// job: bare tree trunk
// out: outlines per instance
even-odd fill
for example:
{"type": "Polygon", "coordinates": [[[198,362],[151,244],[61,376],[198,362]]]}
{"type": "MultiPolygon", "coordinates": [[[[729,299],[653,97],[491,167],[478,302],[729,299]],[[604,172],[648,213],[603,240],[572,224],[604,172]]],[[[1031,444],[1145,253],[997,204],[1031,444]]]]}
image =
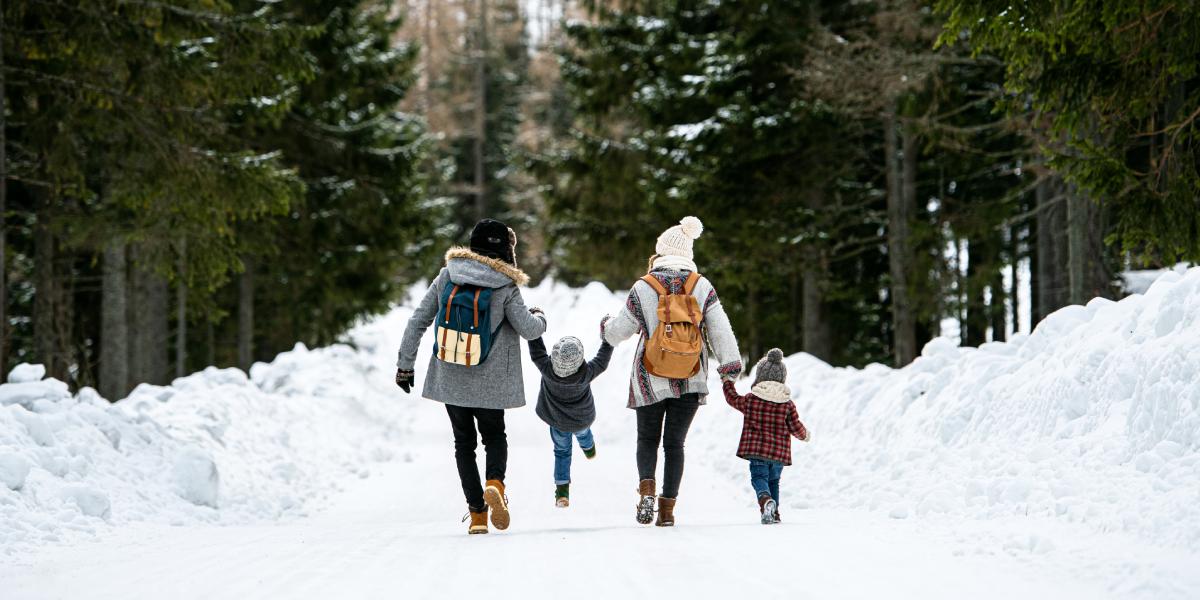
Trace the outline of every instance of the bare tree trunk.
{"type": "Polygon", "coordinates": [[[1097,203],[1089,200],[1087,204],[1088,209],[1087,252],[1086,277],[1088,281],[1086,295],[1088,299],[1095,297],[1113,298],[1113,287],[1112,282],[1115,277],[1105,259],[1105,245],[1104,241],[1106,221],[1104,207],[1097,203]]]}
{"type": "Polygon", "coordinates": [[[433,83],[432,36],[433,4],[435,0],[425,0],[424,11],[424,18],[422,34],[423,44],[422,50],[423,58],[423,81],[422,92],[424,116],[428,119],[430,110],[432,106],[431,91],[433,83]]]}
{"type": "Polygon", "coordinates": [[[127,385],[131,388],[146,380],[146,352],[144,311],[145,303],[144,275],[140,268],[142,251],[138,244],[132,243],[127,246],[126,309],[126,318],[128,325],[128,338],[127,385]]]}
{"type": "Polygon", "coordinates": [[[488,56],[488,33],[487,0],[478,0],[478,32],[476,64],[476,89],[475,124],[476,134],[474,142],[474,180],[476,196],[476,212],[479,219],[485,218],[488,213],[488,204],[486,191],[485,164],[486,123],[487,103],[487,72],[486,63],[488,56]]]}
{"type": "Polygon", "coordinates": [[[1009,296],[1011,307],[1011,319],[1014,334],[1019,333],[1021,329],[1020,308],[1020,271],[1019,266],[1021,258],[1020,229],[1015,225],[1010,228],[1010,252],[1011,256],[1010,273],[1011,284],[1009,296]]]}
{"type": "Polygon", "coordinates": [[[990,325],[992,332],[991,341],[1005,341],[1007,337],[1007,318],[1006,293],[1003,278],[1003,270],[997,261],[993,265],[994,271],[991,283],[989,286],[991,294],[989,305],[990,319],[990,325]]]}
{"type": "MultiPolygon", "coordinates": [[[[828,363],[833,355],[832,332],[827,313],[825,293],[828,276],[828,269],[823,250],[815,244],[809,243],[801,247],[802,266],[801,275],[802,337],[802,350],[828,363]]],[[[817,188],[811,188],[803,197],[806,208],[813,211],[821,210],[822,192],[817,188]]]]}
{"type": "Polygon", "coordinates": [[[99,390],[102,396],[111,401],[119,400],[128,393],[129,373],[128,321],[127,316],[126,248],[124,242],[114,241],[104,248],[102,270],[101,336],[99,364],[99,390]]]}
{"type": "Polygon", "coordinates": [[[129,247],[129,297],[127,315],[131,325],[129,369],[131,387],[143,382],[158,385],[166,384],[169,374],[168,357],[169,335],[169,287],[166,279],[150,270],[148,262],[150,256],[146,249],[134,245],[129,247]]]}
{"type": "Polygon", "coordinates": [[[758,306],[759,302],[757,284],[751,283],[748,290],[747,305],[747,313],[749,325],[749,330],[747,333],[747,344],[746,349],[751,363],[756,362],[761,354],[761,348],[758,325],[759,321],[758,316],[758,306]]]}
{"type": "Polygon", "coordinates": [[[6,131],[6,79],[3,54],[5,21],[2,2],[0,5],[0,377],[8,374],[8,321],[7,258],[6,245],[7,221],[6,217],[7,205],[7,181],[8,173],[6,148],[7,144],[6,131]]]}
{"type": "Polygon", "coordinates": [[[55,277],[55,240],[49,226],[51,200],[41,191],[42,197],[38,198],[36,221],[34,228],[34,275],[35,291],[33,317],[35,360],[45,365],[49,374],[57,379],[62,374],[57,367],[58,362],[57,357],[57,329],[54,323],[58,293],[55,277]]]}
{"type": "Polygon", "coordinates": [[[1037,199],[1038,205],[1036,246],[1038,282],[1038,312],[1035,316],[1035,321],[1039,321],[1049,314],[1066,305],[1069,287],[1066,266],[1067,252],[1064,238],[1067,225],[1065,216],[1066,210],[1061,181],[1056,177],[1050,177],[1037,186],[1037,199]]]}
{"type": "Polygon", "coordinates": [[[170,343],[170,290],[168,281],[157,273],[150,271],[146,273],[146,306],[142,313],[145,319],[146,327],[145,340],[147,344],[145,353],[146,365],[146,382],[156,385],[163,385],[169,383],[170,369],[168,352],[170,343]]]}
{"type": "Polygon", "coordinates": [[[802,287],[802,275],[800,269],[790,269],[789,276],[789,303],[792,308],[791,315],[791,326],[788,337],[789,348],[799,348],[804,349],[804,315],[802,287]]]}
{"type": "Polygon", "coordinates": [[[1068,272],[1069,288],[1068,303],[1073,304],[1083,304],[1087,302],[1088,276],[1087,266],[1088,256],[1088,245],[1087,241],[1088,229],[1088,201],[1086,197],[1072,186],[1067,192],[1068,250],[1068,272]]]}
{"type": "Polygon", "coordinates": [[[1029,223],[1028,246],[1028,251],[1030,263],[1030,292],[1031,330],[1036,327],[1040,319],[1046,313],[1043,307],[1042,254],[1041,242],[1043,235],[1043,226],[1041,222],[1041,213],[1045,184],[1045,180],[1038,182],[1035,190],[1034,205],[1034,219],[1029,223]]]}
{"type": "Polygon", "coordinates": [[[890,291],[893,321],[893,349],[895,365],[899,367],[912,362],[916,356],[916,323],[911,300],[909,274],[911,267],[911,221],[915,199],[916,146],[914,134],[906,130],[902,132],[903,156],[898,165],[897,154],[896,125],[894,111],[890,110],[884,117],[884,130],[887,174],[888,240],[889,268],[891,279],[890,291]]]}
{"type": "Polygon", "coordinates": [[[986,342],[986,331],[989,324],[988,308],[984,296],[984,290],[987,285],[986,273],[982,271],[988,263],[988,254],[987,244],[984,240],[976,238],[968,240],[966,284],[966,316],[964,324],[965,337],[963,342],[968,346],[978,346],[986,342]]]}
{"type": "Polygon", "coordinates": [[[188,332],[187,313],[188,290],[186,274],[186,257],[187,247],[186,240],[181,240],[180,245],[180,253],[178,263],[178,280],[176,288],[176,319],[175,378],[186,376],[187,344],[187,336],[188,332]]]}
{"type": "Polygon", "coordinates": [[[832,331],[827,317],[823,287],[824,271],[820,265],[820,258],[816,255],[805,259],[802,286],[803,326],[803,350],[808,353],[828,363],[832,357],[832,331]]]}
{"type": "Polygon", "coordinates": [[[248,372],[253,362],[254,312],[254,278],[253,263],[248,259],[244,259],[245,271],[239,276],[238,297],[238,339],[237,343],[238,359],[238,366],[248,372]]]}
{"type": "Polygon", "coordinates": [[[214,323],[209,319],[205,319],[206,329],[206,358],[205,363],[209,366],[216,366],[216,340],[214,323]]]}

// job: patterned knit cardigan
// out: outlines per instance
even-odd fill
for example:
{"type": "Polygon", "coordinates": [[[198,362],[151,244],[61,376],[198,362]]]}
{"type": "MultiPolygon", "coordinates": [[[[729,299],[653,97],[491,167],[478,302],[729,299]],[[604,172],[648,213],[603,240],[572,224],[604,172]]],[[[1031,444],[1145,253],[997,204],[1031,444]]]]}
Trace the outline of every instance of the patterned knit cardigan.
{"type": "MultiPolygon", "coordinates": [[[[719,361],[717,371],[722,375],[738,375],[743,368],[736,340],[729,320],[720,303],[713,285],[702,276],[692,291],[705,314],[701,329],[705,339],[701,356],[701,367],[697,374],[687,379],[667,379],[650,374],[644,367],[643,358],[646,340],[658,325],[657,314],[658,294],[646,281],[638,280],[628,294],[624,309],[605,325],[604,338],[614,346],[635,334],[640,334],[632,368],[628,408],[637,408],[691,393],[698,394],[703,404],[708,392],[708,368],[711,354],[719,361]]],[[[681,293],[689,270],[656,269],[651,272],[671,293],[681,293]]]]}

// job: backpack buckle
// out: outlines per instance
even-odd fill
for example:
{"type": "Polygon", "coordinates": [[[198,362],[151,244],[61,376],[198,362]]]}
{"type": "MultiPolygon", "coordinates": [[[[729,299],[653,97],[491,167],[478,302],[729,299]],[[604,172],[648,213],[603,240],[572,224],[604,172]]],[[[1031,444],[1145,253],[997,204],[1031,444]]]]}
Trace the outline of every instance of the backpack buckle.
{"type": "Polygon", "coordinates": [[[668,335],[672,332],[672,325],[668,322],[665,326],[665,331],[668,335]]]}

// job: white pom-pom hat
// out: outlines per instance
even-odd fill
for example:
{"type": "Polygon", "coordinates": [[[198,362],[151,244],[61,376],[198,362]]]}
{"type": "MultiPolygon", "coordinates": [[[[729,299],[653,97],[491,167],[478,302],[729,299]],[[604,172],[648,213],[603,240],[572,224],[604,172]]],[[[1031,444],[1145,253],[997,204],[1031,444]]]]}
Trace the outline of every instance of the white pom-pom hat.
{"type": "Polygon", "coordinates": [[[656,253],[661,256],[677,256],[693,260],[693,243],[695,239],[699,238],[703,231],[703,223],[695,216],[686,216],[676,225],[669,228],[658,237],[656,245],[656,253]]]}

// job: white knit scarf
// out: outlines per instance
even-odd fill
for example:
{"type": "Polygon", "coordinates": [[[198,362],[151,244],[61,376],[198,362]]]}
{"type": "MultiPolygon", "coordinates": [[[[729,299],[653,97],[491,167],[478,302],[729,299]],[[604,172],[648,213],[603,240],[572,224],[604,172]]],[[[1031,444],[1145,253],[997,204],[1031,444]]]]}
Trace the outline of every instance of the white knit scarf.
{"type": "Polygon", "coordinates": [[[791,400],[791,391],[784,383],[773,381],[762,381],[752,386],[751,391],[754,395],[766,401],[776,403],[785,403],[791,400]]]}
{"type": "Polygon", "coordinates": [[[698,269],[694,261],[685,257],[668,255],[657,256],[653,262],[653,269],[663,268],[677,270],[687,270],[698,273],[698,269]]]}

